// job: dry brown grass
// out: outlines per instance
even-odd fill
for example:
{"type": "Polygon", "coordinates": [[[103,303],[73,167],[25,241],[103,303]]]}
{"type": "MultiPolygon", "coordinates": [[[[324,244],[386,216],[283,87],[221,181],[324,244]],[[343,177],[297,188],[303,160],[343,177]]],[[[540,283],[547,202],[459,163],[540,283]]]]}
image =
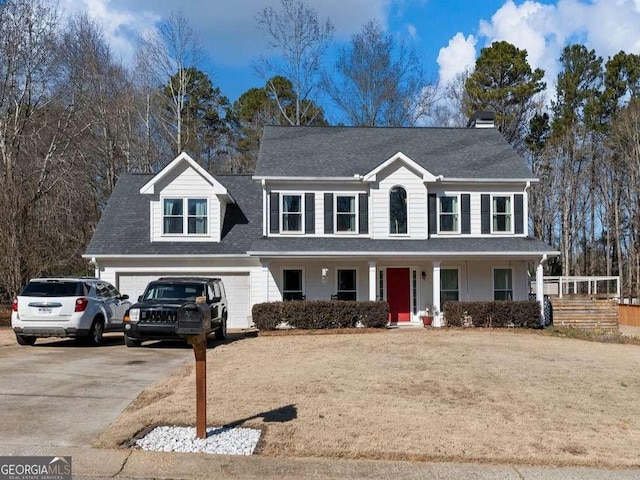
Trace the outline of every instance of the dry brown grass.
{"type": "MultiPolygon", "coordinates": [[[[634,345],[604,344],[513,331],[414,330],[363,335],[282,336],[252,338],[217,346],[208,352],[208,420],[211,425],[237,423],[265,428],[261,454],[275,456],[303,456],[492,462],[620,467],[639,466],[640,436],[640,348],[634,345]]],[[[143,393],[101,437],[97,445],[110,448],[123,443],[143,428],[155,424],[194,424],[194,372],[190,365],[143,393]]]]}

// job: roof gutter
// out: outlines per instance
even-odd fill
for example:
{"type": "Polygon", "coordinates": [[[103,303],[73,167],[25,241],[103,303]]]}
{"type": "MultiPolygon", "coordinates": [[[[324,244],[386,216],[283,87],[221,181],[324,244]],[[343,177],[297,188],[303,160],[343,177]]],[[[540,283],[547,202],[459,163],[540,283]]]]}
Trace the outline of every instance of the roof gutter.
{"type": "Polygon", "coordinates": [[[249,253],[240,253],[238,254],[130,254],[132,255],[124,254],[83,254],[82,258],[90,259],[93,262],[99,259],[117,259],[121,258],[134,259],[144,259],[167,258],[199,258],[249,258],[249,253]]]}
{"type": "Polygon", "coordinates": [[[538,178],[475,178],[453,177],[445,177],[441,180],[443,183],[450,182],[479,183],[521,183],[523,182],[536,183],[540,182],[538,178]]]}
{"type": "Polygon", "coordinates": [[[347,251],[308,252],[300,251],[296,252],[286,251],[249,251],[248,256],[269,257],[308,257],[312,258],[331,257],[352,257],[357,256],[362,257],[383,256],[411,256],[432,257],[436,256],[441,257],[459,257],[470,256],[493,257],[497,256],[504,257],[522,256],[531,257],[537,257],[541,255],[553,256],[557,256],[561,253],[558,251],[480,251],[455,252],[447,251],[419,252],[411,251],[407,252],[371,251],[359,251],[361,252],[347,251]]]}

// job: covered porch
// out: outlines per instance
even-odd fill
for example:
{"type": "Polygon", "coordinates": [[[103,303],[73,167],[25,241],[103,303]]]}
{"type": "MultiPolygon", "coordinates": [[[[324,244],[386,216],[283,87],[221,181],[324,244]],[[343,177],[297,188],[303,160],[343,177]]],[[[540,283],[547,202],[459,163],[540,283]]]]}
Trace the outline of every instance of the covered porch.
{"type": "Polygon", "coordinates": [[[513,300],[528,300],[532,270],[542,274],[541,263],[543,257],[490,255],[457,258],[453,256],[442,256],[434,257],[423,255],[405,256],[379,255],[375,258],[354,254],[347,256],[302,257],[276,256],[261,259],[263,292],[263,301],[300,300],[323,300],[388,301],[390,308],[390,323],[398,325],[421,325],[421,316],[428,310],[434,312],[434,327],[441,324],[443,302],[448,301],[513,300]]]}

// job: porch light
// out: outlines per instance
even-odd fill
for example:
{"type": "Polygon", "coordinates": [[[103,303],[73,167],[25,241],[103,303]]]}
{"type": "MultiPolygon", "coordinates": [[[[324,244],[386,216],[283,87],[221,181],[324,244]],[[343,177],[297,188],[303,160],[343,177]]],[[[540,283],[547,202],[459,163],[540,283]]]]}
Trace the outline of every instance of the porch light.
{"type": "Polygon", "coordinates": [[[426,273],[427,272],[423,271],[421,273],[422,280],[426,280],[426,273]]]}
{"type": "Polygon", "coordinates": [[[322,271],[322,284],[325,285],[327,284],[328,278],[328,273],[329,269],[327,268],[322,268],[321,273],[322,271]]]}

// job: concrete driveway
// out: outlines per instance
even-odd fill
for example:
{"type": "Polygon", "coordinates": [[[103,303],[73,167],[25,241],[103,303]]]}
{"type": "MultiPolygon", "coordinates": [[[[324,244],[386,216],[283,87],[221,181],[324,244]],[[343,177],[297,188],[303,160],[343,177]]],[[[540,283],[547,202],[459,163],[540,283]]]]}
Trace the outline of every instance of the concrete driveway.
{"type": "MultiPolygon", "coordinates": [[[[142,390],[189,361],[194,361],[191,347],[177,343],[163,342],[151,342],[139,348],[126,348],[122,335],[110,334],[105,336],[104,345],[97,347],[77,346],[74,341],[62,339],[39,339],[35,346],[29,347],[14,345],[0,347],[0,409],[2,416],[0,423],[0,455],[13,455],[31,451],[31,447],[58,447],[89,446],[98,436],[142,390]]],[[[13,335],[11,331],[3,330],[2,336],[13,335]]]]}

